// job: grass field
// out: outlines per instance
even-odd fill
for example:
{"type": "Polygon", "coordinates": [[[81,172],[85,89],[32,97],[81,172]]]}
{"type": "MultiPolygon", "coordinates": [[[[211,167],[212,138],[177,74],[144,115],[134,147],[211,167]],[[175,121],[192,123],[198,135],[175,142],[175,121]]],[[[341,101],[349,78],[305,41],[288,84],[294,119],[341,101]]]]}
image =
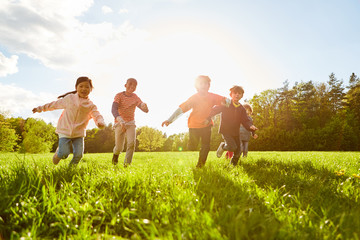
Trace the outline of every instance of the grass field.
{"type": "Polygon", "coordinates": [[[178,152],[176,153],[135,153],[133,163],[129,168],[111,165],[111,154],[86,154],[77,167],[68,168],[70,157],[55,167],[51,162],[52,154],[34,155],[22,155],[11,153],[0,153],[0,239],[158,239],[360,239],[360,153],[342,152],[250,152],[249,157],[241,162],[240,166],[233,168],[224,158],[218,159],[212,151],[204,169],[195,169],[198,152],[178,152]]]}

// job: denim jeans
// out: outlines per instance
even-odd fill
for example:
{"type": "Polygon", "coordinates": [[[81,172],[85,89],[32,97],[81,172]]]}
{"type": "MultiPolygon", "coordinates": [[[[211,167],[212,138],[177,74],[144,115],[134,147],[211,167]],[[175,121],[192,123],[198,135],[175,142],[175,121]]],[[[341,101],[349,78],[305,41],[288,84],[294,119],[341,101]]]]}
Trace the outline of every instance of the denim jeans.
{"type": "Polygon", "coordinates": [[[241,150],[240,155],[241,157],[241,153],[243,153],[243,157],[247,157],[248,150],[248,146],[249,142],[247,141],[241,141],[240,144],[241,150]]]}
{"type": "Polygon", "coordinates": [[[124,150],[125,138],[126,136],[127,143],[126,156],[125,154],[124,164],[131,164],[132,162],[133,154],[135,149],[136,137],[135,139],[136,134],[136,130],[135,132],[136,127],[137,126],[133,125],[126,126],[126,131],[123,132],[119,124],[115,129],[115,148],[114,146],[113,152],[115,155],[119,155],[124,150]]]}
{"type": "Polygon", "coordinates": [[[188,147],[190,151],[192,151],[196,150],[200,140],[201,140],[201,148],[199,154],[199,158],[197,166],[200,167],[204,165],[205,165],[210,148],[211,129],[211,125],[207,127],[203,128],[190,128],[189,131],[189,145],[188,147]]]}
{"type": "Polygon", "coordinates": [[[59,146],[57,152],[58,157],[62,159],[63,159],[67,158],[70,153],[71,149],[71,145],[73,149],[73,157],[70,163],[71,164],[75,164],[79,163],[79,162],[83,156],[84,148],[84,139],[83,137],[75,138],[69,138],[61,137],[63,138],[59,138],[59,146]]]}

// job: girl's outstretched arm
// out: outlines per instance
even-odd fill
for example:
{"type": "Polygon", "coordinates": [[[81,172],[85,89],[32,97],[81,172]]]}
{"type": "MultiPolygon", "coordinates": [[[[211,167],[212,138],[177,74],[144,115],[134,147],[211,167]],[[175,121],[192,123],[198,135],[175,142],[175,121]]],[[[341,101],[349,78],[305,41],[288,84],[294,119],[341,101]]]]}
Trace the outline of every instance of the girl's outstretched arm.
{"type": "Polygon", "coordinates": [[[93,105],[91,111],[91,116],[94,120],[96,125],[100,128],[104,128],[105,126],[105,122],[103,117],[100,113],[95,105],[93,105]]]}
{"type": "Polygon", "coordinates": [[[58,109],[64,109],[66,105],[67,97],[60,99],[56,101],[51,102],[44,105],[40,106],[37,107],[32,110],[34,114],[35,113],[38,112],[38,113],[42,112],[55,110],[58,109]]]}

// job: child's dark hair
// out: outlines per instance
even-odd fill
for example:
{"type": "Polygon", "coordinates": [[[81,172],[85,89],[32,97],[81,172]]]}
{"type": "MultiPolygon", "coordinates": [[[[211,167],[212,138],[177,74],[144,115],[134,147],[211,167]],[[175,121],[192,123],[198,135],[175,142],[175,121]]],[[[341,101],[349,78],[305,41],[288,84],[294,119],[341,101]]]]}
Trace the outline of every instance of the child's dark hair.
{"type": "Polygon", "coordinates": [[[252,106],[248,103],[244,103],[243,106],[247,111],[248,109],[251,114],[253,113],[253,111],[252,106]]]}
{"type": "Polygon", "coordinates": [[[127,83],[132,82],[136,84],[137,86],[137,80],[134,78],[128,78],[126,82],[127,83]]]}
{"type": "MultiPolygon", "coordinates": [[[[83,82],[88,82],[90,86],[91,90],[93,89],[92,80],[89,78],[85,76],[81,76],[83,77],[79,77],[76,82],[75,86],[75,90],[79,84],[83,82]]],[[[68,92],[62,95],[58,96],[58,99],[63,98],[68,95],[71,94],[73,94],[77,92],[76,90],[74,91],[68,92]]]]}
{"type": "Polygon", "coordinates": [[[244,89],[240,86],[234,85],[231,89],[230,87],[230,92],[233,93],[237,93],[244,94],[244,89]]]}

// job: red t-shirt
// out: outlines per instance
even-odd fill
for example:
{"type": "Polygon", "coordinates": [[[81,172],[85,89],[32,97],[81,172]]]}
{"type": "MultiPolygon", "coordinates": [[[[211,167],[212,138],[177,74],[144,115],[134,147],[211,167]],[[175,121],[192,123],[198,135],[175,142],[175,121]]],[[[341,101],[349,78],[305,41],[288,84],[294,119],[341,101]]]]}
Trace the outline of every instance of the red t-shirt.
{"type": "Polygon", "coordinates": [[[114,102],[117,102],[119,105],[118,110],[119,114],[124,121],[126,122],[133,121],[134,119],[135,112],[135,108],[141,104],[142,102],[140,98],[134,93],[133,93],[129,96],[126,95],[125,92],[121,92],[115,95],[114,102]]]}
{"type": "Polygon", "coordinates": [[[204,122],[208,117],[210,113],[212,108],[216,105],[220,105],[221,103],[225,98],[225,97],[212,93],[207,92],[205,95],[198,93],[197,93],[192,96],[186,101],[179,106],[182,110],[184,113],[191,109],[192,109],[192,111],[188,119],[188,127],[191,128],[203,128],[208,126],[212,124],[212,122],[205,126],[204,122]]]}

